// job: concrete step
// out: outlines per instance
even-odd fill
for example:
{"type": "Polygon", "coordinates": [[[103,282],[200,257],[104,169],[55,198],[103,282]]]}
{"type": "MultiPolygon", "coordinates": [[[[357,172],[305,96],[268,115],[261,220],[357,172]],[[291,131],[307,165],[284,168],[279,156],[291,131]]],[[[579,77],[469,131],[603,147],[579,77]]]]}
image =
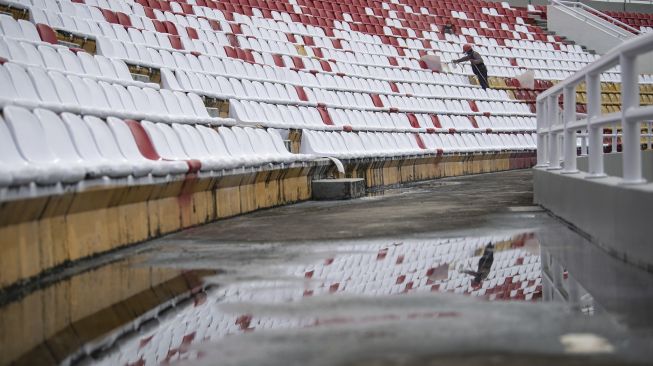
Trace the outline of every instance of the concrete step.
{"type": "Polygon", "coordinates": [[[366,194],[365,180],[362,178],[345,178],[341,179],[330,179],[312,180],[312,198],[315,200],[339,200],[359,198],[366,194]]]}

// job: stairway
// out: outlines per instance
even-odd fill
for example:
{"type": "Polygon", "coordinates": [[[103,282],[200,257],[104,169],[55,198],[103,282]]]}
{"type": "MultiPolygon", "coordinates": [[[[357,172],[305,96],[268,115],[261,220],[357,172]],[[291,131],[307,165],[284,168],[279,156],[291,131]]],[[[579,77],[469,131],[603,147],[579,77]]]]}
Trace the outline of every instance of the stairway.
{"type": "Polygon", "coordinates": [[[615,22],[619,22],[615,19],[612,19],[607,16],[584,4],[558,0],[552,0],[552,4],[547,6],[546,25],[546,29],[575,42],[585,46],[594,50],[599,54],[604,54],[613,48],[636,36],[636,34],[620,27],[615,22]]]}
{"type": "MultiPolygon", "coordinates": [[[[574,45],[578,43],[566,37],[548,29],[548,24],[547,19],[543,17],[539,14],[531,14],[529,15],[533,20],[535,25],[541,28],[549,35],[558,36],[563,39],[565,43],[574,45]]],[[[581,44],[580,47],[586,52],[592,54],[596,54],[596,51],[585,46],[581,44]]]]}

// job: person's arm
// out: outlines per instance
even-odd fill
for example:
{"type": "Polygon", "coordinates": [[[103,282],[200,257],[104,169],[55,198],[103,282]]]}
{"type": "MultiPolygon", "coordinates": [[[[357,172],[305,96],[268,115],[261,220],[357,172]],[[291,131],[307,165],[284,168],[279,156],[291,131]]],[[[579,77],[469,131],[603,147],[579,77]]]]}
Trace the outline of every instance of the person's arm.
{"type": "Polygon", "coordinates": [[[465,56],[461,58],[454,60],[453,61],[454,63],[458,63],[470,60],[471,58],[472,60],[472,56],[468,55],[466,56],[465,56]]]}

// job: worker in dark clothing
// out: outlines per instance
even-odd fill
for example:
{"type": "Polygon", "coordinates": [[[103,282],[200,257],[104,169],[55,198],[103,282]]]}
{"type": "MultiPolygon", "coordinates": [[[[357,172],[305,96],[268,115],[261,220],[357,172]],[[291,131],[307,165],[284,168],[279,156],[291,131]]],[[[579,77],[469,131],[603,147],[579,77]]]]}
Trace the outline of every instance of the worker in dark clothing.
{"type": "Polygon", "coordinates": [[[466,61],[470,61],[472,68],[474,73],[478,79],[480,84],[483,89],[487,89],[489,86],[487,73],[487,69],[481,56],[478,52],[474,51],[471,44],[465,44],[463,47],[463,52],[467,55],[463,57],[452,61],[455,63],[458,63],[466,61]]]}
{"type": "Polygon", "coordinates": [[[451,22],[451,20],[447,20],[447,21],[442,27],[442,33],[447,34],[455,34],[456,32],[454,25],[451,22]]]}

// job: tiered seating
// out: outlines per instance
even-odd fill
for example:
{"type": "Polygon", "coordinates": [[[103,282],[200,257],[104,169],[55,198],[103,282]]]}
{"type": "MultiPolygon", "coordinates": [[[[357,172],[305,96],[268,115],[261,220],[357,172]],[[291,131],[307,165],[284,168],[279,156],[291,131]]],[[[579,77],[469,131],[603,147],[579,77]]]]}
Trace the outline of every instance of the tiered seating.
{"type": "Polygon", "coordinates": [[[406,156],[419,154],[425,150],[437,153],[464,153],[482,150],[489,151],[522,150],[528,149],[533,142],[530,135],[521,133],[510,136],[502,134],[481,133],[473,134],[417,134],[413,137],[407,134],[397,133],[363,132],[356,134],[352,134],[344,132],[331,132],[305,131],[302,142],[302,148],[306,153],[339,157],[345,159],[370,157],[375,156],[406,156]]]}
{"type": "Polygon", "coordinates": [[[299,312],[295,315],[270,313],[262,309],[262,314],[238,312],[242,306],[228,308],[228,304],[256,304],[255,308],[300,301],[308,297],[344,294],[370,296],[399,296],[422,292],[445,292],[498,300],[537,301],[542,294],[539,248],[525,245],[531,234],[505,234],[489,237],[455,237],[444,239],[403,240],[401,244],[390,242],[342,242],[330,257],[307,264],[291,265],[276,277],[241,281],[227,284],[209,292],[206,300],[184,308],[174,315],[161,319],[157,327],[120,342],[120,346],[105,352],[106,357],[95,361],[104,364],[157,364],[197,358],[197,353],[187,351],[192,345],[211,341],[215,342],[227,336],[260,330],[313,327],[332,324],[354,325],[394,319],[447,317],[455,314],[455,309],[446,312],[410,310],[410,313],[391,306],[391,300],[386,303],[383,313],[365,312],[357,316],[355,312],[320,314],[320,310],[299,312]],[[472,277],[463,270],[476,270],[485,246],[490,243],[494,245],[494,261],[486,278],[479,284],[472,284],[472,277]]]}
{"type": "MultiPolygon", "coordinates": [[[[65,179],[56,174],[40,183],[76,182],[85,178],[105,176],[105,171],[94,167],[101,159],[127,161],[132,167],[110,172],[112,178],[147,175],[152,172],[137,168],[145,157],[157,174],[215,171],[243,163],[253,165],[311,159],[309,155],[290,156],[274,128],[306,129],[304,152],[343,157],[441,153],[533,149],[534,116],[527,105],[513,101],[504,90],[483,91],[468,84],[469,69],[440,74],[426,70],[418,58],[429,49],[438,49],[445,61],[457,57],[461,44],[473,38],[497,75],[514,75],[520,71],[508,62],[514,56],[542,58],[540,67],[560,53],[569,54],[569,69],[577,68],[592,60],[588,55],[542,35],[541,31],[524,23],[521,11],[478,6],[451,12],[465,36],[439,35],[436,25],[445,17],[435,3],[424,4],[417,15],[406,5],[370,2],[363,13],[363,5],[351,7],[351,13],[322,12],[325,2],[287,4],[261,1],[250,8],[210,1],[198,1],[194,4],[162,1],[115,2],[111,1],[33,1],[29,4],[2,2],[6,10],[13,7],[28,11],[30,21],[1,15],[0,57],[7,61],[0,68],[5,87],[0,94],[7,126],[14,126],[16,118],[30,118],[35,126],[47,124],[38,108],[62,114],[48,116],[49,120],[65,121],[68,133],[47,134],[39,143],[53,165],[64,158],[78,160],[85,169],[65,179]],[[113,135],[112,148],[89,147],[97,151],[64,156],[51,136],[71,140],[86,138],[74,129],[102,128],[98,121],[109,127],[127,126],[132,134],[113,135]],[[95,40],[98,54],[92,55],[62,40],[61,31],[95,40]],[[206,101],[229,100],[229,118],[218,117],[206,101]],[[317,136],[342,136],[348,143],[318,147],[317,136]],[[134,68],[160,69],[160,83],[134,72],[134,68]],[[205,126],[232,126],[236,124],[268,127],[262,131],[234,127],[215,130],[205,126]],[[121,147],[136,143],[142,156],[132,156],[121,147]],[[371,30],[365,27],[386,15],[389,23],[371,30]],[[351,131],[323,135],[309,130],[343,130],[351,131]],[[312,19],[329,19],[329,23],[314,27],[312,19]],[[439,130],[456,136],[425,135],[439,130]],[[177,164],[166,160],[186,162],[186,172],[177,164]],[[422,21],[433,18],[437,19],[430,28],[422,21]],[[480,36],[474,29],[491,29],[480,36]],[[314,14],[307,20],[298,13],[314,14]],[[355,131],[369,131],[370,138],[355,131]],[[510,24],[510,32],[498,29],[510,24]],[[267,141],[259,145],[257,138],[267,141]]],[[[19,134],[10,127],[8,137],[19,150],[27,166],[34,158],[23,152],[19,134]]],[[[26,183],[19,172],[16,178],[4,179],[6,185],[26,183]]]]}
{"type": "Polygon", "coordinates": [[[33,24],[1,15],[0,22],[5,35],[0,40],[0,56],[4,60],[0,70],[3,85],[0,101],[4,107],[0,127],[3,149],[6,153],[2,156],[3,185],[74,183],[89,178],[118,178],[171,175],[274,163],[291,163],[312,158],[308,156],[289,153],[277,131],[235,127],[217,132],[206,125],[233,125],[236,121],[209,116],[203,100],[196,94],[162,89],[156,84],[135,81],[123,61],[41,42],[33,24]]]}
{"type": "MultiPolygon", "coordinates": [[[[620,84],[612,83],[602,83],[602,113],[610,113],[618,111],[621,109],[621,89],[620,84]]],[[[653,104],[653,86],[645,84],[646,85],[640,85],[640,105],[649,105],[653,104]]],[[[577,90],[577,98],[578,106],[577,110],[582,113],[587,113],[587,108],[586,106],[587,98],[586,90],[583,84],[577,90]]]]}
{"type": "MultiPolygon", "coordinates": [[[[490,78],[489,82],[493,88],[505,90],[511,98],[529,103],[532,111],[535,111],[535,104],[538,94],[556,83],[551,81],[536,80],[534,89],[524,89],[519,83],[517,79],[490,78]]],[[[611,82],[601,82],[602,94],[602,113],[611,113],[620,110],[621,106],[621,99],[620,84],[611,82]]],[[[653,103],[653,85],[649,84],[640,84],[640,105],[649,105],[653,103]]],[[[584,83],[577,88],[577,113],[587,113],[587,97],[584,83]]]]}
{"type": "MultiPolygon", "coordinates": [[[[541,41],[556,38],[543,36],[542,29],[516,25],[529,41],[521,40],[520,32],[514,31],[511,38],[504,38],[506,30],[483,36],[475,35],[474,23],[466,19],[464,23],[471,28],[462,28],[463,35],[441,35],[432,31],[421,31],[421,36],[412,35],[405,38],[395,37],[391,30],[396,28],[398,33],[415,34],[413,28],[403,28],[400,20],[396,27],[386,27],[382,36],[372,36],[322,27],[313,29],[293,22],[286,23],[278,13],[272,12],[270,16],[278,15],[276,20],[227,13],[207,7],[193,7],[191,14],[172,15],[147,6],[138,12],[156,19],[151,19],[146,16],[128,18],[120,25],[142,24],[147,30],[140,32],[131,27],[129,33],[120,27],[99,27],[79,18],[101,19],[108,16],[111,21],[115,17],[96,11],[90,14],[88,10],[71,9],[70,13],[78,17],[70,26],[80,32],[88,32],[94,26],[95,32],[122,41],[155,45],[168,49],[182,48],[186,51],[205,52],[260,62],[263,58],[272,65],[274,56],[279,56],[274,63],[301,66],[304,60],[297,58],[298,52],[292,44],[302,45],[301,53],[327,60],[321,66],[329,68],[329,61],[348,61],[365,65],[376,64],[417,67],[417,58],[430,49],[439,50],[446,62],[456,57],[460,50],[457,44],[474,41],[488,56],[488,64],[498,66],[490,70],[501,75],[514,75],[515,71],[511,69],[517,60],[540,72],[547,73],[555,71],[553,78],[564,78],[567,74],[560,70],[575,70],[584,63],[593,60],[593,56],[580,52],[579,46],[568,46],[562,43],[549,43],[541,41]],[[217,42],[221,47],[214,49],[206,44],[217,42]],[[510,48],[497,47],[497,39],[510,48]],[[554,50],[564,48],[567,52],[557,54],[554,50]],[[167,37],[156,31],[171,32],[167,37]],[[225,22],[225,16],[235,22],[225,22]],[[536,41],[532,34],[541,35],[536,41]],[[353,53],[345,52],[352,49],[357,52],[353,53]]],[[[62,25],[62,20],[48,18],[42,14],[37,16],[38,21],[49,22],[56,27],[62,25]]],[[[350,28],[349,23],[333,20],[334,27],[350,28]]],[[[390,11],[388,16],[407,16],[402,12],[390,11]]],[[[445,17],[435,18],[435,24],[441,23],[445,17]]],[[[258,5],[265,11],[266,3],[262,2],[258,5]]],[[[502,27],[508,27],[510,17],[507,23],[500,23],[502,27]]],[[[465,16],[455,12],[452,16],[465,16]]],[[[146,3],[152,6],[160,6],[155,3],[146,3]]],[[[420,17],[414,13],[412,17],[420,17]]]]}

